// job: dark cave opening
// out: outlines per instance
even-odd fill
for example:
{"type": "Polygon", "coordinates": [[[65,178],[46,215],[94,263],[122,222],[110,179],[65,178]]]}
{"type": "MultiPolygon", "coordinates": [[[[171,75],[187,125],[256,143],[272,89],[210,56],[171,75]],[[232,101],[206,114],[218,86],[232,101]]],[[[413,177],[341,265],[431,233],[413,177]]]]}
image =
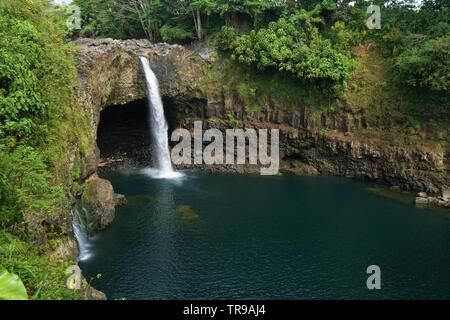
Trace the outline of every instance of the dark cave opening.
{"type": "Polygon", "coordinates": [[[124,105],[112,106],[107,107],[100,113],[100,120],[97,132],[97,144],[100,150],[100,155],[103,162],[146,166],[151,164],[151,139],[149,127],[149,113],[147,99],[141,99],[124,105]]]}
{"type": "MultiPolygon", "coordinates": [[[[114,105],[106,107],[100,114],[100,120],[97,132],[97,144],[100,150],[100,155],[103,163],[107,166],[121,165],[140,166],[148,166],[152,165],[152,139],[150,131],[148,100],[145,98],[122,105],[114,105]]],[[[165,116],[169,127],[169,143],[172,145],[170,141],[170,134],[181,125],[182,127],[184,117],[193,117],[202,119],[206,102],[200,99],[194,99],[184,102],[180,102],[173,99],[163,98],[165,116]]]]}

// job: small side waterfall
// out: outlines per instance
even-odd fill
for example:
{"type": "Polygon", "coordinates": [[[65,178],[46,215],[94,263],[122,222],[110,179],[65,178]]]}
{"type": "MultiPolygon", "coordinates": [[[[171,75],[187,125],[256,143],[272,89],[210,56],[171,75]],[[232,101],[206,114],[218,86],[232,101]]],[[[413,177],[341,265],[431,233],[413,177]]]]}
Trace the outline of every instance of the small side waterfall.
{"type": "Polygon", "coordinates": [[[147,87],[149,103],[150,124],[150,128],[152,135],[153,142],[154,160],[155,169],[157,170],[156,175],[153,171],[148,171],[154,176],[160,178],[175,178],[180,176],[180,174],[175,172],[172,167],[169,148],[168,137],[168,125],[165,118],[163,104],[159,89],[158,81],[150,66],[149,61],[146,57],[140,57],[145,75],[147,87]]]}
{"type": "Polygon", "coordinates": [[[87,232],[86,227],[80,220],[80,218],[77,206],[74,206],[72,211],[73,219],[72,224],[74,235],[78,245],[78,260],[81,261],[89,259],[91,257],[90,246],[87,232]]]}

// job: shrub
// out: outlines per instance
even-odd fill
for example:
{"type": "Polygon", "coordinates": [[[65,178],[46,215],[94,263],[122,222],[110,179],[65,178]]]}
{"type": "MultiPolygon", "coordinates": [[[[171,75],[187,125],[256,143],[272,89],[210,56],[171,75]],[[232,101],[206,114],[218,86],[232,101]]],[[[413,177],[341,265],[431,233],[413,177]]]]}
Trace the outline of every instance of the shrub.
{"type": "Polygon", "coordinates": [[[63,188],[52,185],[52,175],[43,160],[42,155],[31,147],[25,146],[19,146],[12,152],[8,152],[4,146],[0,144],[0,228],[4,227],[23,220],[23,215],[41,213],[47,215],[51,215],[64,206],[66,202],[63,188]]]}
{"type": "MultiPolygon", "coordinates": [[[[18,275],[27,289],[30,299],[54,300],[58,299],[82,299],[86,298],[77,291],[68,289],[66,285],[67,276],[65,273],[67,267],[75,263],[75,261],[60,261],[50,260],[42,254],[42,252],[51,251],[58,243],[51,244],[44,248],[40,248],[23,241],[17,237],[0,230],[0,255],[1,267],[5,268],[10,272],[18,275]]],[[[82,286],[86,286],[85,281],[82,286]]]]}
{"type": "Polygon", "coordinates": [[[349,77],[350,62],[348,57],[334,49],[330,41],[322,37],[317,28],[312,24],[315,20],[311,18],[304,12],[286,18],[282,18],[275,22],[271,22],[267,28],[252,31],[248,34],[242,35],[237,38],[234,56],[242,63],[255,65],[259,70],[273,69],[294,74],[298,78],[310,80],[321,80],[344,81],[349,77]]]}
{"type": "Polygon", "coordinates": [[[412,47],[399,56],[396,61],[395,67],[399,74],[401,79],[408,85],[414,87],[421,87],[430,89],[434,91],[438,91],[447,92],[450,88],[450,32],[445,36],[439,37],[435,39],[429,40],[417,46],[412,47]]]}
{"type": "Polygon", "coordinates": [[[181,26],[172,26],[165,24],[160,30],[161,37],[164,42],[173,43],[184,42],[192,38],[192,32],[187,30],[181,26]]]}
{"type": "Polygon", "coordinates": [[[235,29],[233,27],[227,26],[223,26],[220,31],[217,35],[216,40],[216,44],[219,49],[224,50],[230,50],[234,48],[235,46],[235,42],[237,37],[237,33],[235,29]]]}
{"type": "Polygon", "coordinates": [[[48,1],[11,0],[0,2],[0,191],[0,227],[5,227],[16,222],[20,222],[25,214],[43,214],[48,215],[65,208],[64,189],[60,187],[69,175],[66,169],[69,155],[69,149],[86,141],[88,118],[81,114],[81,109],[75,105],[76,68],[73,58],[74,47],[66,38],[68,31],[65,24],[65,17],[48,9],[48,1]]]}

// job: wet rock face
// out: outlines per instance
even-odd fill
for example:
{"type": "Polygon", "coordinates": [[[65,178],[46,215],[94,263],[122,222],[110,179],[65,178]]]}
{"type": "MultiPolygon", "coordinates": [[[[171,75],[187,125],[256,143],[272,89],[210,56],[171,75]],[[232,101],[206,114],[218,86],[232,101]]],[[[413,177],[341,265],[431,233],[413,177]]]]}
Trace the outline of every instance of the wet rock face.
{"type": "Polygon", "coordinates": [[[406,190],[420,190],[435,194],[440,193],[443,186],[447,184],[449,179],[443,164],[444,150],[437,149],[432,151],[421,145],[412,146],[394,145],[382,140],[367,140],[363,137],[352,135],[347,136],[341,133],[334,131],[330,132],[303,133],[305,144],[300,151],[308,163],[313,163],[321,173],[330,174],[379,182],[399,186],[406,190]]]}
{"type": "Polygon", "coordinates": [[[80,179],[84,181],[85,180],[96,173],[99,164],[100,158],[100,151],[96,144],[95,146],[94,144],[94,150],[91,151],[91,153],[85,156],[80,168],[80,179]]]}
{"type": "MultiPolygon", "coordinates": [[[[91,135],[93,140],[97,135],[97,130],[100,120],[100,113],[105,107],[113,105],[123,105],[147,97],[145,79],[138,56],[146,56],[159,81],[161,94],[166,98],[181,103],[187,103],[192,99],[198,96],[197,84],[208,64],[207,57],[203,56],[180,45],[153,44],[146,40],[82,39],[74,41],[81,50],[76,56],[78,75],[80,83],[78,93],[80,107],[89,115],[91,122],[91,135]]],[[[82,157],[82,165],[81,180],[86,179],[97,170],[99,159],[99,154],[94,143],[94,149],[82,157]]]]}

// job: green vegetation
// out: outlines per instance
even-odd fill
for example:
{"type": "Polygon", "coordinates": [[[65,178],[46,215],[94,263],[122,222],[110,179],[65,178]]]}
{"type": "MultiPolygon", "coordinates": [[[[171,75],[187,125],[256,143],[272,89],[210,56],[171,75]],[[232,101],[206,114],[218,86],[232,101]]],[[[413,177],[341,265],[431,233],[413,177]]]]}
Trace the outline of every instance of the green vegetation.
{"type": "Polygon", "coordinates": [[[71,299],[79,299],[83,298],[77,291],[69,290],[66,286],[67,276],[65,272],[69,265],[73,265],[76,261],[59,261],[49,256],[49,253],[57,247],[61,242],[61,240],[56,240],[51,241],[44,246],[37,246],[5,232],[0,232],[0,260],[3,267],[10,272],[18,275],[26,287],[30,299],[50,300],[71,299]]]}
{"type": "Polygon", "coordinates": [[[448,34],[434,39],[426,40],[417,47],[413,47],[409,48],[399,56],[395,64],[395,68],[407,84],[413,87],[429,88],[429,90],[446,92],[450,90],[450,32],[448,34]]]}
{"type": "Polygon", "coordinates": [[[386,1],[380,0],[370,2],[381,7],[381,29],[370,30],[366,27],[368,2],[363,0],[351,1],[312,0],[304,1],[278,0],[217,0],[136,0],[128,1],[77,0],[81,7],[85,24],[81,34],[90,33],[96,36],[110,36],[123,38],[146,37],[153,41],[181,42],[201,40],[215,46],[220,52],[222,62],[212,72],[212,78],[223,75],[216,83],[224,83],[228,89],[239,93],[240,98],[247,103],[249,109],[260,110],[268,96],[277,99],[280,95],[281,103],[312,106],[314,114],[338,108],[349,100],[351,104],[359,103],[367,114],[368,121],[376,126],[390,126],[397,124],[419,128],[428,123],[443,127],[450,121],[448,109],[450,70],[450,7],[447,0],[423,0],[420,8],[416,8],[413,0],[386,1]],[[230,80],[229,75],[239,74],[242,79],[230,80]],[[366,64],[376,60],[378,69],[366,64]]]}
{"type": "MultiPolygon", "coordinates": [[[[59,288],[65,287],[64,276],[64,266],[59,263],[49,264],[44,256],[46,248],[39,247],[46,244],[42,235],[53,230],[48,236],[55,240],[64,235],[64,225],[52,225],[62,211],[68,211],[70,203],[67,198],[67,192],[72,182],[70,173],[67,169],[71,150],[76,146],[81,150],[87,149],[86,129],[87,125],[75,103],[76,71],[73,56],[75,49],[67,38],[64,15],[50,9],[47,1],[12,0],[0,2],[0,233],[0,260],[3,267],[19,275],[26,285],[31,298],[61,298],[59,288]],[[27,241],[37,242],[33,247],[27,241]],[[48,279],[43,279],[45,269],[48,279]]],[[[72,292],[71,297],[77,296],[72,292]]]]}
{"type": "Polygon", "coordinates": [[[188,31],[182,27],[178,26],[176,26],[164,25],[161,29],[160,31],[162,40],[165,42],[172,43],[181,43],[191,39],[192,35],[190,31],[188,31]]]}
{"type": "Polygon", "coordinates": [[[17,275],[8,272],[0,266],[0,300],[27,300],[28,296],[25,287],[22,282],[17,275]]]}
{"type": "Polygon", "coordinates": [[[38,212],[42,213],[46,216],[54,213],[65,206],[65,199],[64,190],[59,186],[55,186],[52,182],[53,177],[43,159],[43,154],[30,146],[21,145],[16,147],[13,152],[7,152],[5,145],[0,145],[0,166],[2,169],[1,194],[0,198],[2,205],[0,208],[0,227],[6,227],[22,221],[24,216],[38,212]]]}
{"type": "Polygon", "coordinates": [[[261,112],[264,106],[270,105],[276,103],[275,107],[279,110],[292,111],[302,105],[307,105],[324,111],[330,108],[336,97],[336,88],[325,83],[310,83],[291,74],[275,73],[268,70],[255,70],[250,66],[243,64],[237,64],[231,57],[224,54],[206,76],[202,81],[201,86],[202,90],[206,91],[210,89],[216,90],[221,89],[227,92],[235,92],[238,99],[246,106],[248,110],[255,112],[261,112]]]}
{"type": "Polygon", "coordinates": [[[321,14],[327,7],[318,5],[313,11],[309,12],[303,9],[291,15],[269,23],[268,27],[257,30],[253,30],[248,34],[239,35],[234,43],[234,55],[238,61],[251,65],[256,65],[258,69],[266,69],[270,68],[291,73],[300,79],[317,80],[343,81],[348,78],[350,63],[348,57],[334,49],[330,40],[323,37],[320,33],[318,27],[325,22],[321,14]]]}

